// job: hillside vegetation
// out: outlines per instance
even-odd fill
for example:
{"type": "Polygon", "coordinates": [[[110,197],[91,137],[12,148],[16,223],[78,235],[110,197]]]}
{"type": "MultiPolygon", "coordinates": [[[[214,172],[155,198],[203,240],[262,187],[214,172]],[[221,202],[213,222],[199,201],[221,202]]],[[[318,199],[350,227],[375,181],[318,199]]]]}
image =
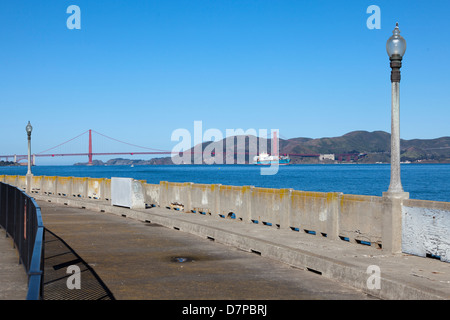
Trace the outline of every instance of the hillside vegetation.
{"type": "MultiPolygon", "coordinates": [[[[351,162],[366,163],[375,163],[379,162],[388,163],[390,159],[390,134],[383,131],[353,131],[338,137],[327,137],[314,139],[302,137],[289,139],[279,139],[279,154],[290,154],[293,163],[320,163],[318,157],[304,157],[298,155],[325,154],[336,154],[336,161],[324,160],[328,163],[339,162],[338,155],[347,154],[362,154],[362,157],[352,158],[351,162]]],[[[200,150],[203,150],[203,154],[193,154],[187,163],[202,163],[205,154],[210,153],[213,157],[221,151],[226,154],[228,145],[235,146],[232,151],[236,164],[238,157],[245,157],[245,163],[251,163],[256,152],[266,149],[271,154],[271,139],[257,138],[253,136],[234,136],[215,142],[203,142],[200,150]]],[[[450,163],[450,136],[433,139],[423,139],[401,140],[401,161],[428,163],[450,163]]],[[[162,157],[146,160],[112,159],[105,163],[99,161],[96,165],[140,165],[163,164],[173,164],[171,157],[162,157]]],[[[346,162],[347,158],[343,157],[341,161],[346,162]]],[[[195,151],[193,147],[188,151],[195,151]]],[[[224,157],[223,163],[227,162],[224,157]]]]}

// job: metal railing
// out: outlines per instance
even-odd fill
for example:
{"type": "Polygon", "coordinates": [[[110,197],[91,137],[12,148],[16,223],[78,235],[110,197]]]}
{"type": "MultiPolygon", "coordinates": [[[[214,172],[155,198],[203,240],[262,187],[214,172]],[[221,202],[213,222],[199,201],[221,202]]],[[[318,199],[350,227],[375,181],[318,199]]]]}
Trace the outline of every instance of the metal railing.
{"type": "Polygon", "coordinates": [[[22,263],[28,275],[28,285],[27,300],[38,300],[42,298],[42,294],[44,258],[44,227],[40,208],[34,200],[21,190],[11,185],[0,182],[0,226],[6,230],[6,234],[12,237],[14,246],[19,251],[19,263],[22,263]]]}

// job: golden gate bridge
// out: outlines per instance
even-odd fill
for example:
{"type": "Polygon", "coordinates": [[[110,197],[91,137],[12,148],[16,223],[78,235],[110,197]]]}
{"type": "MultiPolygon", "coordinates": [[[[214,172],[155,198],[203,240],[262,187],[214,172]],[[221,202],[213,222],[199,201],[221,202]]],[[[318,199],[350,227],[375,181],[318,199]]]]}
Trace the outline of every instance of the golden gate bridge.
{"type": "MultiPolygon", "coordinates": [[[[190,150],[181,152],[158,149],[140,146],[113,138],[91,129],[89,129],[78,135],[53,147],[31,155],[33,166],[35,163],[36,157],[63,157],[88,156],[88,165],[93,165],[93,156],[120,155],[177,155],[189,153],[194,154],[194,147],[190,150]],[[93,152],[93,144],[92,139],[93,133],[113,141],[135,148],[147,150],[145,151],[135,151],[113,152],[93,152]],[[87,152],[51,152],[51,151],[59,148],[85,135],[88,134],[88,148],[87,152]]],[[[7,155],[0,155],[0,160],[4,159],[9,162],[11,158],[15,162],[19,163],[23,160],[27,160],[28,156],[27,154],[11,154],[7,155]]],[[[335,160],[341,161],[344,159],[348,161],[356,159],[361,155],[358,153],[345,153],[341,154],[336,154],[337,159],[335,160]]],[[[288,153],[289,156],[308,157],[319,157],[321,154],[312,153],[304,154],[292,153],[288,153]]],[[[249,152],[241,152],[245,154],[249,154],[249,152]]],[[[234,154],[238,154],[238,152],[233,152],[234,154]]],[[[223,152],[224,156],[227,152],[223,152]]],[[[276,135],[274,140],[276,141],[276,135]]]]}

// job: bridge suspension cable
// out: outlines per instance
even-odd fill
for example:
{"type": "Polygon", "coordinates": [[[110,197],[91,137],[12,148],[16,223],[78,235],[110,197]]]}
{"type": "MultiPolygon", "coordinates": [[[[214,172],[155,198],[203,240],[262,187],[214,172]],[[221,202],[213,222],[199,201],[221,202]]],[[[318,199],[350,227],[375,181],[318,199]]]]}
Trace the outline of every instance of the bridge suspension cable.
{"type": "Polygon", "coordinates": [[[89,130],[86,131],[80,134],[75,137],[68,140],[53,147],[46,150],[42,151],[38,153],[37,154],[37,155],[42,154],[54,149],[63,145],[74,140],[87,133],[89,130]]]}
{"type": "Polygon", "coordinates": [[[116,139],[103,134],[98,132],[94,130],[91,131],[93,132],[104,137],[120,143],[122,143],[131,146],[143,149],[155,151],[167,152],[171,152],[170,151],[159,149],[145,147],[133,144],[116,139]]]}

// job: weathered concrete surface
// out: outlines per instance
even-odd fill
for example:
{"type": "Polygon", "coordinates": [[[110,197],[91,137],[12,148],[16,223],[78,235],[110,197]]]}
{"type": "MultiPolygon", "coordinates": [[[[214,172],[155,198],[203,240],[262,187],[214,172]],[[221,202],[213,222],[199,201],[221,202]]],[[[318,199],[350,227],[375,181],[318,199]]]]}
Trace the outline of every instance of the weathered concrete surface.
{"type": "MultiPolygon", "coordinates": [[[[238,220],[248,223],[255,222],[274,225],[282,229],[293,229],[319,234],[332,240],[344,238],[353,243],[363,242],[387,253],[401,253],[416,254],[420,256],[433,255],[448,263],[450,255],[450,235],[446,227],[450,222],[450,202],[445,202],[408,199],[408,193],[396,191],[383,192],[383,197],[356,195],[349,195],[333,192],[313,192],[288,189],[262,188],[251,186],[228,186],[217,184],[196,184],[188,182],[181,183],[162,181],[158,184],[150,184],[145,181],[125,178],[133,182],[135,200],[139,199],[139,208],[152,205],[164,208],[177,208],[187,212],[210,214],[214,218],[233,216],[238,220]],[[408,211],[416,217],[412,220],[405,219],[408,211]],[[436,210],[442,211],[437,217],[431,213],[436,210]],[[432,216],[433,220],[422,218],[432,216]]],[[[61,177],[33,176],[31,180],[31,194],[36,195],[58,196],[67,199],[111,201],[111,179],[99,178],[61,177]]],[[[29,184],[25,176],[9,175],[0,175],[0,181],[13,185],[25,190],[29,184]]],[[[128,198],[134,198],[130,193],[132,188],[128,185],[128,198]]],[[[134,208],[133,204],[129,203],[121,206],[134,208]]]]}
{"type": "Polygon", "coordinates": [[[41,196],[35,198],[76,207],[84,207],[91,210],[108,212],[145,222],[149,221],[199,236],[204,239],[211,239],[249,252],[253,251],[260,252],[262,256],[299,268],[320,271],[323,277],[335,280],[361,290],[371,295],[384,299],[450,299],[450,271],[447,263],[433,259],[414,256],[407,254],[390,254],[376,248],[323,237],[284,229],[278,229],[274,226],[255,225],[232,219],[218,219],[205,215],[184,212],[159,208],[133,210],[110,206],[108,201],[95,201],[41,196]],[[377,266],[380,271],[380,288],[371,288],[367,284],[371,276],[368,272],[369,266],[377,266]]]}
{"type": "Polygon", "coordinates": [[[6,231],[0,227],[0,300],[22,300],[26,299],[28,287],[28,278],[24,266],[19,263],[19,255],[17,251],[13,246],[12,238],[6,236],[6,231]]]}
{"type": "MultiPolygon", "coordinates": [[[[360,291],[308,271],[294,268],[285,264],[187,233],[153,223],[132,219],[112,214],[96,212],[85,209],[70,207],[52,202],[38,201],[46,228],[61,237],[97,274],[117,299],[142,299],[197,300],[201,299],[224,300],[233,299],[246,300],[271,299],[275,300],[296,299],[369,299],[374,298],[360,291]],[[181,262],[178,258],[186,258],[187,262],[181,262]]],[[[166,213],[166,209],[151,209],[150,212],[166,213]]],[[[81,272],[81,287],[83,288],[84,274],[81,272]]],[[[125,214],[132,211],[121,208],[125,214]]],[[[153,219],[152,215],[148,215],[148,219],[153,219]]]]}
{"type": "Polygon", "coordinates": [[[409,200],[405,204],[402,208],[402,247],[404,252],[424,257],[428,255],[433,255],[443,261],[450,262],[450,203],[443,203],[409,200]]]}
{"type": "MultiPolygon", "coordinates": [[[[81,210],[86,215],[92,216],[93,220],[78,214],[54,215],[53,228],[65,229],[65,223],[70,222],[71,228],[65,230],[72,234],[67,236],[70,244],[76,244],[69,239],[80,240],[74,247],[110,287],[118,299],[136,299],[135,295],[127,291],[131,288],[146,288],[147,298],[153,300],[155,296],[170,299],[260,299],[265,294],[272,299],[302,299],[306,290],[309,299],[319,298],[326,299],[357,299],[346,289],[338,294],[327,284],[320,286],[315,280],[326,278],[357,288],[372,296],[384,299],[450,299],[450,271],[447,263],[432,259],[403,254],[390,254],[375,248],[284,229],[278,229],[274,226],[255,225],[232,219],[219,219],[204,215],[157,208],[134,210],[110,206],[108,201],[69,198],[35,195],[40,204],[67,204],[67,210],[83,207],[91,211],[81,210]],[[300,272],[285,265],[288,271],[273,272],[273,266],[281,265],[272,261],[234,249],[226,254],[219,249],[223,244],[249,252],[259,252],[263,258],[269,258],[305,270],[315,270],[322,273],[322,277],[311,273],[311,280],[293,278],[293,271],[300,272]],[[372,266],[379,267],[381,279],[379,288],[369,288],[368,283],[372,274],[366,273],[372,266]],[[123,234],[115,236],[116,228],[103,218],[112,219],[111,215],[99,214],[100,211],[114,213],[123,224],[123,234]],[[137,266],[131,278],[121,277],[121,268],[131,262],[137,266]],[[194,261],[187,263],[168,262],[169,258],[189,254],[194,261]],[[140,254],[152,252],[154,259],[143,264],[138,261],[140,254]],[[106,250],[108,259],[100,264],[98,253],[106,250]],[[164,241],[148,238],[148,233],[156,237],[160,231],[164,241]],[[103,250],[98,251],[97,242],[88,240],[94,235],[103,250]],[[119,246],[126,238],[128,242],[125,250],[119,246]],[[250,263],[250,257],[258,259],[264,263],[250,263]],[[246,285],[241,289],[235,286],[240,281],[246,285]],[[85,226],[91,226],[89,232],[82,228],[83,221],[85,226]],[[310,287],[301,291],[305,283],[311,283],[310,287]],[[142,283],[143,275],[152,281],[142,283]],[[205,270],[218,272],[207,276],[205,270]],[[212,296],[207,293],[223,294],[221,296],[212,296]],[[196,237],[184,237],[190,232],[196,237]],[[168,271],[167,276],[161,276],[162,271],[168,271]],[[170,229],[158,227],[154,225],[164,225],[170,229]],[[72,228],[78,224],[79,232],[72,228]],[[244,258],[233,254],[245,254],[244,258]],[[249,293],[254,293],[258,296],[254,298],[249,293]],[[195,295],[205,293],[205,297],[195,295]],[[162,244],[166,250],[160,250],[162,244]],[[182,296],[187,292],[189,297],[182,296]],[[294,291],[295,297],[290,296],[294,291]]],[[[46,227],[50,227],[49,216],[43,220],[46,227]]]]}

